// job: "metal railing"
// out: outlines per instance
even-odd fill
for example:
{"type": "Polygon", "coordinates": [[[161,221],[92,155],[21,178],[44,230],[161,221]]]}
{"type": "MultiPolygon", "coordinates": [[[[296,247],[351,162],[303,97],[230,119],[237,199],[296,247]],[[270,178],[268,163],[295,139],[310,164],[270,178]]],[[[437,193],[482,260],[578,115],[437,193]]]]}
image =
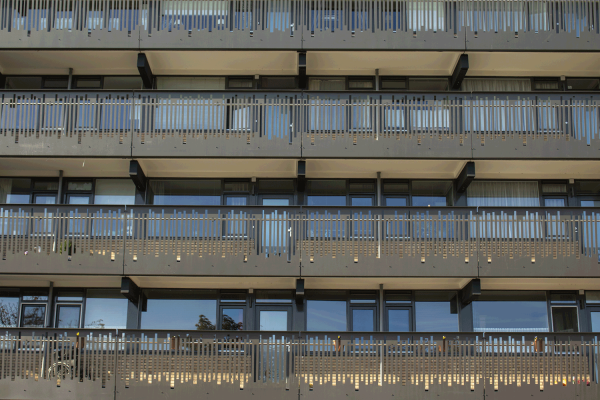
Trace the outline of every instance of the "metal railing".
{"type": "Polygon", "coordinates": [[[551,93],[472,93],[452,92],[432,94],[369,92],[207,92],[173,92],[153,91],[131,92],[45,92],[4,91],[0,95],[0,135],[7,145],[5,152],[16,151],[19,144],[39,147],[40,143],[50,145],[54,139],[64,139],[74,146],[81,144],[98,145],[98,140],[126,146],[133,144],[135,153],[169,140],[174,145],[197,144],[207,140],[223,140],[221,150],[226,152],[229,145],[235,151],[247,144],[259,146],[269,144],[291,151],[290,144],[299,152],[301,143],[309,153],[320,146],[335,153],[334,143],[347,140],[349,144],[372,144],[398,140],[412,140],[416,146],[428,141],[450,140],[460,146],[473,143],[483,146],[489,141],[508,142],[511,146],[556,141],[580,143],[573,150],[584,150],[600,140],[600,98],[593,94],[551,93]]]}
{"type": "Polygon", "coordinates": [[[518,0],[514,1],[438,0],[326,0],[322,1],[304,0],[153,0],[117,2],[98,2],[90,0],[51,1],[1,0],[0,33],[9,40],[18,39],[11,45],[22,46],[43,35],[60,35],[61,41],[41,41],[58,45],[78,44],[82,47],[98,45],[97,40],[105,40],[118,47],[127,46],[138,48],[140,38],[142,47],[158,47],[181,46],[181,41],[192,43],[197,47],[218,47],[247,46],[289,48],[311,48],[348,46],[345,40],[362,47],[372,43],[380,47],[423,47],[465,49],[479,44],[464,42],[465,37],[481,39],[487,33],[504,33],[513,39],[543,33],[542,37],[531,36],[533,45],[545,46],[548,35],[567,38],[558,44],[563,47],[572,39],[586,39],[571,44],[599,48],[592,42],[600,36],[599,20],[600,4],[597,0],[518,0]],[[420,43],[421,38],[437,39],[437,43],[420,43]]]}
{"type": "Polygon", "coordinates": [[[368,264],[374,267],[368,271],[362,269],[356,273],[393,274],[421,274],[424,266],[442,262],[436,273],[443,274],[480,263],[491,268],[482,270],[481,274],[510,273],[523,274],[524,263],[550,274],[565,274],[565,261],[573,265],[570,273],[597,275],[600,258],[600,215],[597,209],[577,208],[475,208],[311,207],[234,207],[226,206],[192,207],[131,206],[126,207],[6,205],[0,208],[0,250],[3,260],[13,260],[2,268],[24,269],[30,261],[36,270],[52,269],[52,258],[62,267],[66,261],[79,262],[83,273],[89,263],[120,274],[122,263],[142,274],[188,273],[203,274],[230,268],[238,273],[295,275],[297,271],[289,266],[303,265],[305,274],[338,274],[350,265],[368,264]],[[404,270],[399,272],[386,270],[388,265],[395,265],[401,259],[404,270]],[[495,263],[508,268],[492,268],[495,263]]]}
{"type": "Polygon", "coordinates": [[[115,398],[147,395],[149,390],[172,390],[180,396],[195,390],[220,388],[221,393],[262,390],[262,394],[270,398],[327,393],[349,392],[362,397],[374,393],[412,393],[416,390],[444,393],[446,398],[458,399],[465,395],[491,393],[492,397],[508,393],[544,392],[545,396],[559,395],[593,398],[598,395],[598,335],[591,333],[531,333],[523,332],[481,333],[311,332],[88,330],[2,328],[0,335],[0,387],[5,395],[19,392],[24,384],[28,393],[35,392],[37,385],[47,390],[47,396],[53,397],[56,387],[89,391],[93,398],[101,398],[104,392],[114,391],[115,398]]]}

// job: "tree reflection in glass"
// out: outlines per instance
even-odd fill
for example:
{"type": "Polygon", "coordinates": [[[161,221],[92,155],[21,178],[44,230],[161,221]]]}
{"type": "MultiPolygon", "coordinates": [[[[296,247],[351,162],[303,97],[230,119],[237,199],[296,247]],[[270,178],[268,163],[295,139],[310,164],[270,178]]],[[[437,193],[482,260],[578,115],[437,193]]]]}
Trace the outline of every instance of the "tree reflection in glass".
{"type": "Polygon", "coordinates": [[[44,327],[45,323],[45,313],[46,305],[27,305],[23,306],[22,321],[22,327],[29,328],[39,328],[44,327]]]}
{"type": "Polygon", "coordinates": [[[243,330],[243,309],[223,309],[223,317],[221,330],[238,330],[240,331],[243,330]]]}
{"type": "Polygon", "coordinates": [[[16,296],[15,298],[0,298],[0,327],[17,327],[18,319],[18,308],[19,300],[16,296]]]}

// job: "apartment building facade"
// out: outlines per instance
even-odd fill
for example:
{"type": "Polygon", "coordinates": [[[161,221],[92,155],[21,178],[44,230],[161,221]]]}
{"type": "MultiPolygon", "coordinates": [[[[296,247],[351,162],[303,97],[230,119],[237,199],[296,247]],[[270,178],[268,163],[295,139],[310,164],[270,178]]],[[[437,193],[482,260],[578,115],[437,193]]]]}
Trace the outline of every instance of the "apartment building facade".
{"type": "Polygon", "coordinates": [[[0,399],[104,399],[288,398],[599,399],[600,260],[600,1],[596,0],[363,0],[230,0],[42,1],[0,0],[0,399]]]}

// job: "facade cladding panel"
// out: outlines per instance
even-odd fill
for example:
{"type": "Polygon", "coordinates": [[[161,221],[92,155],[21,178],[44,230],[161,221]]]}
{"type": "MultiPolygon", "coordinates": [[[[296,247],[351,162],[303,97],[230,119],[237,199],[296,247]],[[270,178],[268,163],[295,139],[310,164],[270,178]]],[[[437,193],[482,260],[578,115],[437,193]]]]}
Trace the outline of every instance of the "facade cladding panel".
{"type": "Polygon", "coordinates": [[[599,399],[600,357],[600,70],[592,68],[600,53],[600,0],[435,1],[431,0],[314,1],[310,0],[155,0],[127,2],[0,0],[0,399],[274,399],[599,399]],[[525,65],[533,56],[556,62],[525,65]],[[508,69],[497,54],[516,62],[508,69]]]}

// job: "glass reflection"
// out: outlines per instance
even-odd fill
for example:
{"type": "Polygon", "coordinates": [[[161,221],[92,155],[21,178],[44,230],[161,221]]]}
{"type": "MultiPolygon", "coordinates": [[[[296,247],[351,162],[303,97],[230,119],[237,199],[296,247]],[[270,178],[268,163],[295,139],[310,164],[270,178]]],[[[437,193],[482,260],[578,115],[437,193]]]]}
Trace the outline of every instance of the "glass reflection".
{"type": "Polygon", "coordinates": [[[221,330],[237,330],[239,331],[244,330],[244,310],[240,308],[241,309],[231,309],[227,308],[222,310],[222,325],[221,330]]]}
{"type": "Polygon", "coordinates": [[[578,325],[578,317],[577,313],[578,311],[576,307],[552,307],[553,332],[571,333],[579,332],[578,325]]]}
{"type": "Polygon", "coordinates": [[[128,300],[121,294],[119,290],[89,289],[87,293],[85,312],[85,328],[114,329],[126,329],[127,317],[128,300]]]}
{"type": "Polygon", "coordinates": [[[415,297],[416,331],[425,332],[459,332],[458,321],[458,315],[455,292],[416,292],[415,297]]]}
{"type": "Polygon", "coordinates": [[[22,312],[22,322],[21,326],[25,328],[40,328],[45,326],[45,317],[46,305],[24,305],[22,312]]]}
{"type": "Polygon", "coordinates": [[[410,332],[410,319],[409,310],[405,309],[389,309],[388,312],[388,331],[393,332],[410,332]]]}
{"type": "Polygon", "coordinates": [[[309,300],[307,302],[307,331],[347,331],[346,318],[346,301],[331,301],[309,300]]]}
{"type": "Polygon", "coordinates": [[[142,313],[141,329],[162,329],[185,330],[214,330],[216,326],[216,300],[176,299],[148,299],[147,304],[147,311],[142,313]]]}
{"type": "Polygon", "coordinates": [[[352,330],[358,332],[374,332],[374,310],[370,309],[354,309],[352,312],[352,330]]]}
{"type": "Polygon", "coordinates": [[[261,331],[287,331],[288,327],[288,311],[260,311],[260,315],[259,317],[260,323],[260,327],[259,327],[261,331]]]}
{"type": "Polygon", "coordinates": [[[600,311],[590,312],[591,320],[592,333],[593,332],[600,332],[600,311]]]}
{"type": "Polygon", "coordinates": [[[80,310],[80,306],[59,306],[58,309],[57,323],[56,326],[58,328],[79,328],[80,310]]]}
{"type": "Polygon", "coordinates": [[[0,297],[0,327],[17,327],[18,317],[19,297],[0,297]]]}
{"type": "Polygon", "coordinates": [[[473,312],[473,321],[474,331],[479,332],[548,332],[548,319],[547,306],[544,294],[517,294],[511,295],[510,292],[487,295],[483,294],[480,300],[472,302],[473,312]],[[487,296],[489,300],[485,299],[487,296]]]}

